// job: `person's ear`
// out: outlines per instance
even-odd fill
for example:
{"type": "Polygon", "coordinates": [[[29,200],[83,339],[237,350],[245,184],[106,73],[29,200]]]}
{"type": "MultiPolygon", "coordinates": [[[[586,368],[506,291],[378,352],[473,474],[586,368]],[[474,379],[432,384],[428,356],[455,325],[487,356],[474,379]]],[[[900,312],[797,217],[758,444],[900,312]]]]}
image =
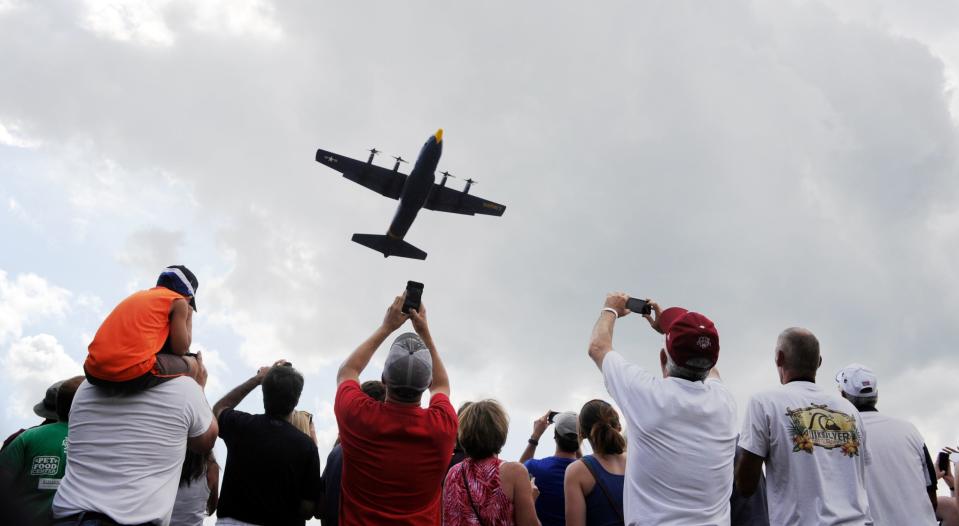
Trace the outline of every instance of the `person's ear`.
{"type": "Polygon", "coordinates": [[[775,363],[777,367],[783,367],[785,360],[784,354],[782,350],[777,350],[775,354],[775,363]]]}
{"type": "Polygon", "coordinates": [[[668,360],[667,359],[667,355],[665,349],[661,349],[660,354],[660,361],[661,367],[665,368],[666,365],[668,360]]]}
{"type": "Polygon", "coordinates": [[[819,367],[821,367],[822,362],[822,358],[820,355],[817,365],[817,371],[819,367]]]}

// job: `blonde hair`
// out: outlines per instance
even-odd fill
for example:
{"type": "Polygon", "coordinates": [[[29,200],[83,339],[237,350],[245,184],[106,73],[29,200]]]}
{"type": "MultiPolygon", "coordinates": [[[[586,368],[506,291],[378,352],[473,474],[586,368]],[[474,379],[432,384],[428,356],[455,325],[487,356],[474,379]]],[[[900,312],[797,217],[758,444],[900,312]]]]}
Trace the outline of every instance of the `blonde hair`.
{"type": "Polygon", "coordinates": [[[509,418],[505,410],[496,400],[486,399],[471,404],[463,410],[459,418],[458,439],[465,453],[471,458],[479,460],[498,454],[501,450],[506,441],[509,424],[509,418]]]}

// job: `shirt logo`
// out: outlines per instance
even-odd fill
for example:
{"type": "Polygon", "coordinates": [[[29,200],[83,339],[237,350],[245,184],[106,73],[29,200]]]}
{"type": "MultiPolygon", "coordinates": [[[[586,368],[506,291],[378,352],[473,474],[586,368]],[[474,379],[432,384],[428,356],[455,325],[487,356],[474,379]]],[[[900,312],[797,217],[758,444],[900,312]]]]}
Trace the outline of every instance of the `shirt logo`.
{"type": "Polygon", "coordinates": [[[793,452],[805,452],[813,455],[814,447],[818,447],[828,450],[840,448],[842,454],[850,457],[859,456],[859,439],[855,419],[847,414],[833,410],[824,405],[813,404],[807,407],[793,410],[787,408],[786,416],[790,418],[789,431],[794,443],[793,452]]]}
{"type": "Polygon", "coordinates": [[[31,476],[55,475],[59,472],[60,458],[57,456],[35,456],[33,460],[30,472],[31,476]]]}
{"type": "Polygon", "coordinates": [[[707,349],[712,346],[711,345],[711,341],[708,337],[704,336],[700,336],[697,341],[696,344],[700,349],[707,349]]]}

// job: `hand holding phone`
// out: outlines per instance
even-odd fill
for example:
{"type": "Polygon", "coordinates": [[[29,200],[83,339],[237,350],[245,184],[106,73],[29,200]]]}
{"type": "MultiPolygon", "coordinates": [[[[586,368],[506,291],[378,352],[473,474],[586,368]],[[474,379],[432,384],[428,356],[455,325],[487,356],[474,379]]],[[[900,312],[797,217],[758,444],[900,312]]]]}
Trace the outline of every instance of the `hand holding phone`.
{"type": "Polygon", "coordinates": [[[553,424],[554,422],[554,417],[559,413],[555,411],[549,411],[547,420],[549,424],[553,424]]]}
{"type": "Polygon", "coordinates": [[[402,312],[408,315],[411,309],[418,310],[420,307],[424,285],[421,283],[413,281],[408,281],[406,289],[406,293],[404,303],[402,307],[402,312]]]}
{"type": "Polygon", "coordinates": [[[643,315],[647,315],[651,313],[651,306],[648,301],[641,299],[630,297],[626,303],[626,308],[631,311],[643,315]]]}

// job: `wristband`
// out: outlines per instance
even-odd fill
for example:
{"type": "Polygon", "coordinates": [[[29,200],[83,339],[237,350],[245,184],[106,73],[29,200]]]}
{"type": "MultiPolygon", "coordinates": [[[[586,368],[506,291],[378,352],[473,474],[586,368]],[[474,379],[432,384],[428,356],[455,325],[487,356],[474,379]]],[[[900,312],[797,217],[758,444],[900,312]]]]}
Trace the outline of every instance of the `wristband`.
{"type": "Polygon", "coordinates": [[[614,315],[614,319],[618,319],[619,315],[619,313],[614,309],[609,307],[605,307],[601,310],[601,314],[603,312],[610,312],[614,315]]]}
{"type": "Polygon", "coordinates": [[[531,438],[529,438],[528,441],[529,444],[534,446],[538,446],[538,440],[531,438]]]}

